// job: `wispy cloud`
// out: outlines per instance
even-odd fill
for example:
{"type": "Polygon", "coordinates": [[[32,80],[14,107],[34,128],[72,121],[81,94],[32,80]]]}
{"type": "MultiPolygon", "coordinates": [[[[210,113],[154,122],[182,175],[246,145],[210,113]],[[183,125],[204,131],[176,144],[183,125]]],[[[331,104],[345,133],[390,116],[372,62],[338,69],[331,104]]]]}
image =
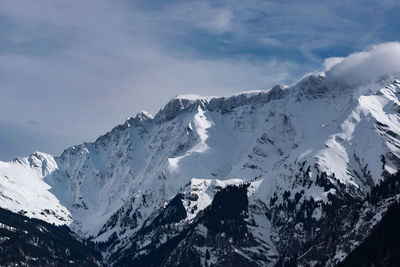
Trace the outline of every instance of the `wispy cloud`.
{"type": "Polygon", "coordinates": [[[211,6],[211,3],[204,1],[190,1],[168,5],[164,11],[164,16],[168,17],[171,21],[181,23],[182,26],[188,26],[202,28],[213,33],[221,33],[228,32],[232,30],[232,20],[234,19],[234,15],[230,9],[226,7],[215,7],[211,6]]]}

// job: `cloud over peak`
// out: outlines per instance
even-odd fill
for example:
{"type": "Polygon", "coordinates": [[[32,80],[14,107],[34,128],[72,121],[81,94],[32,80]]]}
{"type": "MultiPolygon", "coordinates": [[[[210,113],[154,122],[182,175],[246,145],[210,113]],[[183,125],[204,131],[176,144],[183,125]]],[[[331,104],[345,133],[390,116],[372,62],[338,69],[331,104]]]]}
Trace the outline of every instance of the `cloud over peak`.
{"type": "Polygon", "coordinates": [[[324,65],[326,69],[326,81],[338,85],[349,87],[355,87],[365,82],[378,80],[380,78],[385,75],[396,75],[400,74],[400,42],[390,42],[371,46],[367,49],[361,52],[353,53],[346,57],[342,58],[329,58],[324,61],[324,65]]]}

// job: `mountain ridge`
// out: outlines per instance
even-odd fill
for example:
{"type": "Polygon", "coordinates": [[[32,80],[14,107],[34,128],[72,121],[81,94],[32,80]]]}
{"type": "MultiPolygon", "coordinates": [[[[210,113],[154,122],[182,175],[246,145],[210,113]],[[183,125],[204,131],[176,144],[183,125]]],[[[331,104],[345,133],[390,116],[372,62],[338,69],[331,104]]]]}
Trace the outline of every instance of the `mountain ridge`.
{"type": "MultiPolygon", "coordinates": [[[[340,260],[352,250],[352,245],[324,244],[330,247],[330,254],[321,257],[319,244],[309,247],[310,238],[325,237],[333,231],[328,220],[333,206],[339,213],[346,204],[354,209],[354,218],[347,225],[359,224],[367,233],[374,225],[363,219],[363,212],[383,213],[387,204],[359,209],[362,202],[374,186],[400,169],[400,120],[399,111],[400,81],[389,77],[361,85],[356,88],[330,88],[323,73],[311,74],[292,87],[279,85],[267,90],[214,98],[177,96],[170,101],[154,116],[143,111],[94,141],[67,148],[59,157],[38,153],[6,163],[0,162],[1,206],[26,215],[58,224],[66,224],[78,235],[96,242],[108,264],[114,264],[130,255],[131,259],[154,252],[169,240],[181,236],[179,240],[191,244],[187,249],[200,260],[200,265],[211,264],[223,265],[236,261],[245,262],[250,258],[259,258],[253,264],[270,266],[283,260],[282,252],[302,255],[299,261],[327,263],[328,256],[334,261],[340,260]],[[208,220],[208,210],[213,204],[214,198],[221,190],[247,183],[248,206],[244,220],[253,240],[239,247],[220,231],[208,236],[208,228],[199,222],[208,220]],[[170,205],[185,209],[186,215],[175,220],[159,220],[170,205]],[[22,202],[29,181],[35,181],[37,197],[22,202]],[[289,238],[294,232],[298,237],[294,241],[289,238]],[[210,255],[210,247],[219,253],[210,255]],[[18,190],[12,185],[17,180],[18,190]],[[221,240],[223,247],[217,245],[221,240]]],[[[339,238],[362,241],[362,233],[345,228],[339,238]]],[[[185,263],[180,245],[171,253],[185,263]]],[[[242,220],[231,221],[231,229],[242,228],[242,220]]],[[[171,264],[173,258],[164,260],[165,265],[171,264]]]]}

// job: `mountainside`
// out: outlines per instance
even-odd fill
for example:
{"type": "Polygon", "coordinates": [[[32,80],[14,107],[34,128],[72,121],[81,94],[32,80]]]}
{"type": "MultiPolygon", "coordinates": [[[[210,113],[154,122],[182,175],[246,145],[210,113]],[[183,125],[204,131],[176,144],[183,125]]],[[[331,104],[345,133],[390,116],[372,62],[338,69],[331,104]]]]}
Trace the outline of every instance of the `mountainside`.
{"type": "Polygon", "coordinates": [[[400,261],[400,232],[398,226],[400,222],[400,204],[396,201],[389,209],[382,219],[371,232],[371,235],[359,246],[353,251],[350,254],[343,262],[339,264],[339,267],[352,266],[397,266],[400,261]]]}
{"type": "Polygon", "coordinates": [[[94,249],[88,249],[86,246],[75,239],[67,226],[55,226],[37,219],[31,219],[26,217],[0,208],[0,265],[3,266],[100,266],[95,254],[94,249]]]}
{"type": "Polygon", "coordinates": [[[18,158],[8,163],[0,162],[0,207],[59,225],[67,225],[80,237],[95,242],[97,250],[101,252],[105,265],[192,266],[242,266],[333,265],[342,260],[365,239],[392,203],[398,199],[399,190],[379,192],[380,181],[390,181],[400,168],[400,81],[388,76],[376,81],[349,88],[326,82],[323,72],[308,76],[292,87],[278,85],[269,90],[257,91],[224,97],[177,96],[153,117],[145,111],[92,142],[67,148],[59,157],[37,152],[26,158],[18,158]]]}

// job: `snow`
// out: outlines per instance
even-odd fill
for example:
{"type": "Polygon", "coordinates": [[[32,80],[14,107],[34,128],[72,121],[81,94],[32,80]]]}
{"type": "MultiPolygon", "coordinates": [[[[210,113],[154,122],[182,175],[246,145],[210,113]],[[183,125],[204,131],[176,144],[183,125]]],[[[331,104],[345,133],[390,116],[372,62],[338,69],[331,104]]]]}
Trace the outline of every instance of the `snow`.
{"type": "MultiPolygon", "coordinates": [[[[206,143],[207,137],[208,139],[207,129],[211,127],[211,122],[207,120],[201,107],[198,107],[197,113],[193,119],[193,123],[194,127],[200,141],[196,144],[182,156],[177,157],[168,159],[169,163],[169,171],[173,172],[180,169],[179,162],[184,159],[188,158],[192,155],[203,153],[210,148],[206,143]]],[[[186,163],[187,168],[191,169],[196,168],[197,163],[195,162],[192,167],[190,164],[186,163]]]]}
{"type": "MultiPolygon", "coordinates": [[[[185,196],[192,195],[197,195],[197,201],[186,197],[183,201],[183,205],[187,211],[187,216],[186,221],[191,221],[196,217],[199,212],[203,210],[210,205],[214,197],[215,193],[229,185],[236,185],[241,184],[247,182],[241,179],[230,179],[226,180],[210,179],[204,179],[192,178],[189,185],[183,192],[185,196]],[[196,207],[196,209],[193,208],[196,207]]],[[[256,186],[249,186],[253,188],[256,186]]],[[[259,185],[259,181],[256,185],[259,185]]]]}
{"type": "Polygon", "coordinates": [[[178,95],[174,98],[177,99],[185,99],[193,101],[198,100],[207,100],[212,98],[214,97],[208,96],[202,96],[194,94],[184,94],[182,95],[178,95]]]}
{"type": "Polygon", "coordinates": [[[15,232],[18,230],[14,227],[12,227],[2,223],[0,223],[0,228],[3,229],[13,232],[15,232]]]}

